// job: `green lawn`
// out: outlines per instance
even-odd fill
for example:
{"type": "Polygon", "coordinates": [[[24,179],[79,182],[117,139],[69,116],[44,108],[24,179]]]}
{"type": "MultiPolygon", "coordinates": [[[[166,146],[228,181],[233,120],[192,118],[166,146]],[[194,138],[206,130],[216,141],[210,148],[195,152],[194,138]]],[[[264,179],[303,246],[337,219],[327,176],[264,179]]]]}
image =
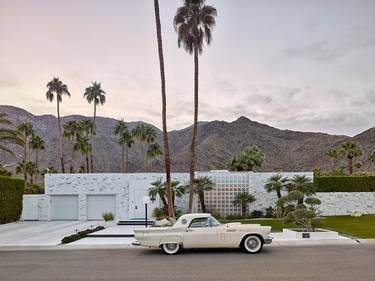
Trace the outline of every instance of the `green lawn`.
{"type": "MultiPolygon", "coordinates": [[[[375,215],[365,215],[359,218],[348,216],[332,216],[324,217],[323,222],[322,228],[333,230],[356,237],[361,238],[375,238],[375,215]]],[[[245,224],[258,223],[262,225],[266,225],[271,226],[273,231],[280,231],[285,228],[297,227],[291,223],[286,225],[282,223],[282,220],[278,219],[260,219],[252,220],[241,220],[241,222],[245,224]]],[[[224,223],[231,222],[229,221],[221,221],[224,223]]]]}

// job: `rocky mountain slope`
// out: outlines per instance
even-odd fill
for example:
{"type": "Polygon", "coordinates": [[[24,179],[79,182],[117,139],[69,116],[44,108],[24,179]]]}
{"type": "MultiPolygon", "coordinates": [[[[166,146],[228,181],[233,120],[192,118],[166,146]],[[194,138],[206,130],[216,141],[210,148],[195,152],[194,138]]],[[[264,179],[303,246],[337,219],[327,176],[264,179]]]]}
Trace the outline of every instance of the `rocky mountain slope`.
{"type": "MultiPolygon", "coordinates": [[[[352,139],[361,143],[365,151],[364,156],[359,160],[363,165],[363,170],[368,170],[372,168],[367,159],[370,152],[375,151],[375,128],[370,129],[352,138],[347,136],[285,130],[281,130],[270,126],[252,121],[245,117],[241,117],[233,122],[216,121],[199,123],[197,146],[198,155],[197,170],[225,169],[228,159],[234,154],[252,144],[257,144],[265,155],[265,162],[262,171],[310,171],[316,167],[329,167],[330,163],[323,153],[329,148],[339,146],[342,141],[352,139]]],[[[58,155],[58,133],[56,125],[57,121],[54,115],[44,115],[36,116],[20,108],[9,106],[0,106],[0,112],[4,112],[15,125],[21,122],[28,121],[32,122],[37,133],[45,139],[47,145],[46,150],[41,153],[41,168],[52,165],[59,168],[58,155]]],[[[97,172],[119,172],[121,167],[120,160],[120,148],[115,137],[112,132],[117,120],[111,118],[97,117],[97,136],[94,144],[95,166],[97,172]]],[[[189,149],[192,127],[169,132],[172,163],[173,171],[188,171],[189,163],[189,149]]],[[[130,151],[130,170],[133,172],[142,170],[137,143],[130,151]]],[[[0,163],[13,163],[19,161],[8,155],[0,154],[0,163]]],[[[71,145],[66,141],[66,148],[65,157],[67,164],[70,158],[71,145]]],[[[80,120],[85,117],[78,115],[62,117],[63,122],[72,119],[80,120]]],[[[154,171],[162,171],[162,159],[157,159],[154,171]]],[[[161,131],[155,127],[157,132],[158,140],[161,144],[161,131]]],[[[137,121],[129,123],[130,129],[135,128],[137,121]]],[[[79,165],[79,156],[75,155],[75,165],[79,165]]],[[[21,149],[18,149],[17,155],[21,154],[21,149]]]]}

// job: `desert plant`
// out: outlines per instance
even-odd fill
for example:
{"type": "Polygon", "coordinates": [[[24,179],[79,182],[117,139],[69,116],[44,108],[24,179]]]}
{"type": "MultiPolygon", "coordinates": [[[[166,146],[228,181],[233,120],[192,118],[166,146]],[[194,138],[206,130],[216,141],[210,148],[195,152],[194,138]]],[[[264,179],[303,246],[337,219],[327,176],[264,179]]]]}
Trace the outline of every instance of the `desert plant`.
{"type": "Polygon", "coordinates": [[[317,214],[313,211],[309,209],[298,207],[293,211],[289,212],[286,216],[283,221],[285,224],[292,223],[302,227],[305,230],[310,232],[313,231],[322,224],[322,222],[317,216],[317,214]]]}
{"type": "MultiPolygon", "coordinates": [[[[18,131],[5,127],[1,127],[0,130],[0,151],[3,151],[8,153],[14,156],[14,151],[8,147],[8,144],[14,144],[22,146],[25,144],[21,135],[18,131]]],[[[6,114],[2,113],[0,113],[0,125],[3,125],[8,126],[12,124],[6,117],[6,114]]]]}
{"type": "Polygon", "coordinates": [[[106,212],[102,214],[102,216],[105,222],[113,221],[115,218],[114,214],[111,212],[106,212]]]}
{"type": "Polygon", "coordinates": [[[250,214],[250,218],[260,218],[264,217],[264,213],[260,210],[253,210],[250,214]]]}
{"type": "Polygon", "coordinates": [[[115,135],[118,137],[118,142],[121,146],[122,150],[122,159],[121,163],[123,173],[128,173],[129,169],[129,150],[132,146],[134,144],[134,140],[133,136],[128,129],[126,122],[124,120],[120,120],[116,125],[113,130],[115,135]]]}
{"type": "Polygon", "coordinates": [[[274,207],[271,206],[267,208],[266,207],[264,217],[267,218],[275,218],[276,216],[276,211],[274,207]]]}

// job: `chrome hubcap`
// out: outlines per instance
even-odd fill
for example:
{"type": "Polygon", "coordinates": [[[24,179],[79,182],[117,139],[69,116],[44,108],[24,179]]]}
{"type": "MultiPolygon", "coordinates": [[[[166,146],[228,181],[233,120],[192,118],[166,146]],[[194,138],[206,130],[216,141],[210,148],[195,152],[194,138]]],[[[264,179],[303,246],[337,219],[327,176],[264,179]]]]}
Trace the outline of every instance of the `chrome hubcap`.
{"type": "Polygon", "coordinates": [[[247,238],[246,244],[249,249],[253,249],[252,250],[257,248],[259,244],[259,242],[254,238],[249,238],[248,240],[247,238]]]}

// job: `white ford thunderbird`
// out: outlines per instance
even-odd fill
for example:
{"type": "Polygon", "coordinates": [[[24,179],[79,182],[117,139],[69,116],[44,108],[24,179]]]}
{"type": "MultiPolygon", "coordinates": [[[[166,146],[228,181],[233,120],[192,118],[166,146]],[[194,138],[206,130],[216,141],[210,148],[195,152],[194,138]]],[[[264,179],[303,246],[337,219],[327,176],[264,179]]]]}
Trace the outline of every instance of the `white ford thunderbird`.
{"type": "Polygon", "coordinates": [[[142,246],[152,248],[160,248],[164,253],[172,255],[180,252],[182,248],[234,248],[239,247],[249,253],[257,253],[262,250],[263,244],[269,244],[273,241],[270,236],[271,226],[262,226],[258,224],[248,224],[234,223],[222,224],[209,214],[201,213],[196,214],[186,214],[181,216],[172,227],[153,227],[143,230],[134,230],[136,240],[132,245],[142,246]]]}

